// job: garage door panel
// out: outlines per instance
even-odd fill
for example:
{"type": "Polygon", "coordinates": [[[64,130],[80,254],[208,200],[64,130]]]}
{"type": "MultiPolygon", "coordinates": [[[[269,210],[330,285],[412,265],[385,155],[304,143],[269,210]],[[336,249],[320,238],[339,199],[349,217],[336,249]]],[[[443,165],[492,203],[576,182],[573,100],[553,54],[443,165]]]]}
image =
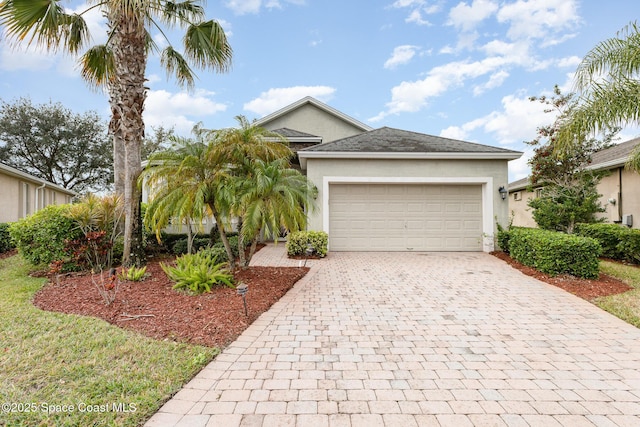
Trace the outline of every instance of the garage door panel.
{"type": "Polygon", "coordinates": [[[331,184],[329,190],[329,229],[331,250],[402,251],[442,251],[481,250],[480,238],[482,234],[482,206],[481,185],[391,184],[331,184]]]}

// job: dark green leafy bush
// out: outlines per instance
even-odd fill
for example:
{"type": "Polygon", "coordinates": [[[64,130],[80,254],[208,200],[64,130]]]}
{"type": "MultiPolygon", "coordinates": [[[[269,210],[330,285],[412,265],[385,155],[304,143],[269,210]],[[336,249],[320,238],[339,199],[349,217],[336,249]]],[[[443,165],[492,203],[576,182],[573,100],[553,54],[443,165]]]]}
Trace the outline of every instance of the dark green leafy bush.
{"type": "Polygon", "coordinates": [[[603,224],[601,223],[591,224],[582,223],[577,225],[574,231],[576,235],[594,238],[599,242],[602,248],[602,256],[615,259],[624,259],[624,255],[618,246],[621,241],[626,229],[616,224],[603,224]]]}
{"type": "Polygon", "coordinates": [[[176,259],[176,266],[173,266],[161,263],[161,267],[170,279],[176,282],[173,288],[186,290],[196,294],[200,294],[206,292],[210,292],[213,287],[223,285],[230,287],[234,287],[233,282],[233,275],[228,269],[228,263],[224,262],[218,262],[217,258],[210,253],[204,251],[193,254],[186,254],[181,256],[176,259]]]}
{"type": "Polygon", "coordinates": [[[309,245],[313,248],[313,254],[314,254],[320,257],[325,257],[327,253],[328,243],[328,234],[321,231],[297,231],[299,232],[294,232],[288,235],[286,247],[288,255],[293,256],[305,255],[306,250],[309,245]]]}
{"type": "Polygon", "coordinates": [[[499,248],[505,253],[509,254],[509,237],[510,239],[509,229],[505,229],[501,224],[497,223],[497,244],[499,248]]]}
{"type": "Polygon", "coordinates": [[[617,247],[618,251],[622,254],[622,259],[629,262],[636,263],[636,264],[640,263],[640,230],[636,229],[627,229],[623,228],[624,232],[623,232],[621,241],[619,242],[617,247]]]}
{"type": "Polygon", "coordinates": [[[68,217],[69,205],[50,205],[41,210],[10,225],[9,229],[12,239],[22,256],[33,265],[49,264],[54,261],[64,259],[66,255],[65,250],[65,241],[78,239],[84,235],[75,221],[68,217]]]}
{"type": "Polygon", "coordinates": [[[640,263],[640,230],[632,229],[615,224],[578,224],[576,228],[576,234],[587,237],[591,237],[599,241],[603,249],[602,256],[614,259],[621,260],[633,263],[640,263]]]}
{"type": "Polygon", "coordinates": [[[601,252],[601,248],[597,240],[590,238],[556,232],[537,229],[519,228],[510,229],[509,247],[510,255],[516,260],[526,265],[531,266],[544,273],[552,275],[569,274],[584,278],[597,278],[599,274],[599,262],[598,258],[601,252]]]}
{"type": "Polygon", "coordinates": [[[0,253],[6,252],[14,248],[9,231],[9,223],[0,223],[0,253]]]}
{"type": "MultiPolygon", "coordinates": [[[[187,253],[187,238],[185,238],[175,241],[172,247],[172,252],[176,255],[181,255],[187,253]]],[[[210,243],[210,239],[206,237],[196,237],[192,243],[192,248],[193,252],[196,252],[202,248],[208,247],[210,243]]]]}

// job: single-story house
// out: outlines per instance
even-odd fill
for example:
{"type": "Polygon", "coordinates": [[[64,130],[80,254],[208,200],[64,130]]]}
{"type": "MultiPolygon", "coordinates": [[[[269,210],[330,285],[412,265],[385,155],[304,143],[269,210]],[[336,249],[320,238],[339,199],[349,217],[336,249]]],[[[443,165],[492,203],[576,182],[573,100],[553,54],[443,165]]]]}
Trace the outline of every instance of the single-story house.
{"type": "Polygon", "coordinates": [[[508,202],[502,198],[508,183],[508,161],[520,158],[522,152],[386,127],[375,129],[311,97],[306,97],[258,120],[254,124],[284,136],[297,156],[294,165],[302,170],[318,189],[317,209],[309,211],[308,230],[326,231],[329,235],[329,251],[493,251],[496,222],[506,226],[508,222],[508,202]]]}
{"type": "MultiPolygon", "coordinates": [[[[639,137],[600,151],[593,154],[591,163],[588,168],[609,173],[603,177],[598,185],[598,193],[601,194],[600,203],[607,210],[599,216],[605,218],[605,222],[622,224],[635,228],[640,228],[640,180],[640,176],[637,172],[625,169],[625,165],[632,152],[640,143],[639,137]]],[[[540,188],[528,192],[529,178],[523,178],[509,184],[509,209],[513,217],[513,226],[536,227],[528,204],[529,200],[539,195],[540,188]]]]}
{"type": "Polygon", "coordinates": [[[2,204],[0,211],[0,223],[14,222],[35,212],[51,204],[63,204],[70,203],[73,197],[78,195],[74,192],[9,166],[0,163],[0,200],[2,204]]]}
{"type": "Polygon", "coordinates": [[[499,189],[508,186],[507,163],[521,156],[521,152],[385,127],[374,129],[311,97],[306,97],[258,120],[256,124],[287,137],[298,158],[300,168],[319,190],[316,210],[309,213],[308,229],[326,231],[329,235],[329,250],[337,251],[493,251],[496,220],[505,226],[508,220],[507,202],[502,199],[499,189]]]}

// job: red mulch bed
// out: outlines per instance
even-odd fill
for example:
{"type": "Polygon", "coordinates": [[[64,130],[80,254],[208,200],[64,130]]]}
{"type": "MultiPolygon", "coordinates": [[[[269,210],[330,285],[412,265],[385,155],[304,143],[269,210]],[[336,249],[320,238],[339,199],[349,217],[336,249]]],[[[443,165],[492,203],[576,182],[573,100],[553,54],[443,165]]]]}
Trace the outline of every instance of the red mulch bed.
{"type": "Polygon", "coordinates": [[[588,301],[592,301],[596,298],[627,292],[633,288],[625,283],[613,277],[601,273],[598,279],[583,279],[568,275],[561,275],[553,277],[538,271],[531,267],[524,265],[513,259],[506,253],[500,251],[496,251],[491,254],[503,260],[512,266],[527,275],[547,283],[558,287],[588,301]]]}
{"type": "Polygon", "coordinates": [[[261,314],[266,311],[285,294],[300,279],[308,272],[309,268],[285,267],[250,267],[245,270],[237,270],[235,274],[236,283],[242,282],[248,284],[247,302],[249,317],[245,316],[242,298],[234,289],[223,287],[214,289],[209,293],[196,296],[173,290],[173,284],[159,266],[160,259],[149,261],[147,269],[149,276],[142,282],[122,282],[119,286],[114,303],[107,306],[93,283],[90,275],[71,275],[55,278],[34,296],[34,304],[44,310],[98,317],[120,327],[136,331],[157,339],[166,339],[213,347],[224,347],[233,341],[261,314]]]}
{"type": "Polygon", "coordinates": [[[0,253],[0,259],[2,259],[10,257],[15,255],[18,253],[17,249],[13,249],[2,253],[0,253]]]}

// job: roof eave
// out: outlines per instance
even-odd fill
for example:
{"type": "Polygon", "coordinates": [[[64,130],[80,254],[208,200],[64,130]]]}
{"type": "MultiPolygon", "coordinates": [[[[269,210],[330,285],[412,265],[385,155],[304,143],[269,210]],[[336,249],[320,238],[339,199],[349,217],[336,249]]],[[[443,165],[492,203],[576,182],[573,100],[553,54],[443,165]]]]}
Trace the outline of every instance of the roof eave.
{"type": "Polygon", "coordinates": [[[78,193],[42,179],[36,177],[30,174],[26,173],[14,168],[4,164],[0,164],[0,170],[6,173],[7,175],[27,180],[34,183],[38,183],[45,186],[45,188],[55,189],[56,190],[71,196],[77,196],[78,193]]]}

